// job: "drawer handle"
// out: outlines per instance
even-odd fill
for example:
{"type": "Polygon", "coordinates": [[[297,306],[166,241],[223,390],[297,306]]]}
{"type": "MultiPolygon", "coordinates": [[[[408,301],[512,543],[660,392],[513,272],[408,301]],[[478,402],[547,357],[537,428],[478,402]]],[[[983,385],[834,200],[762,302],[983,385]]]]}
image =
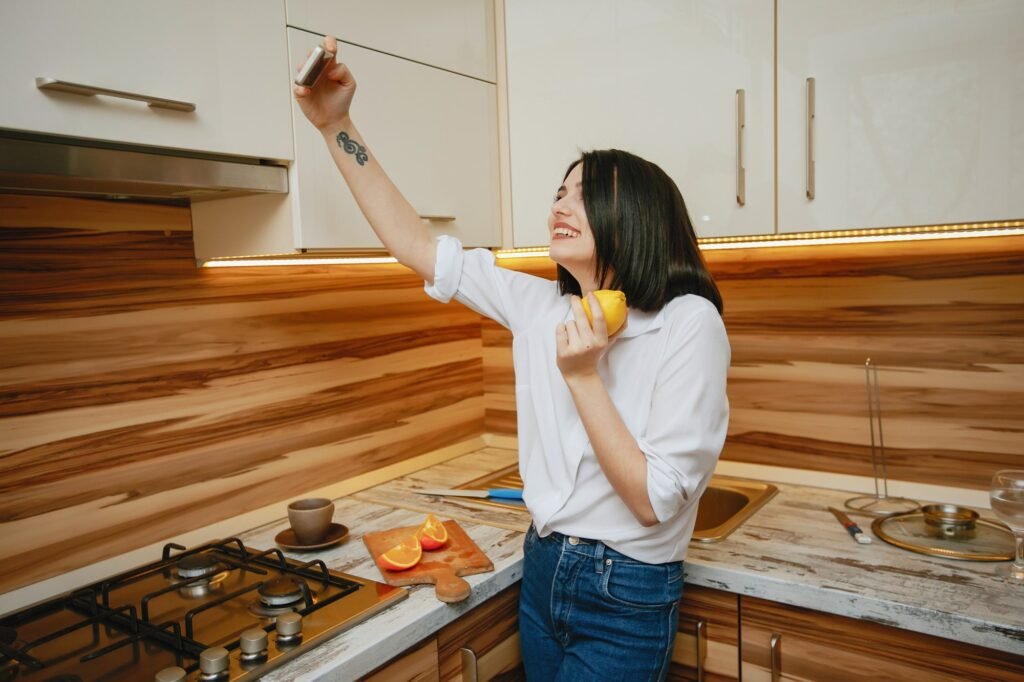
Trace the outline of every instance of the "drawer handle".
{"type": "Polygon", "coordinates": [[[186,112],[193,112],[197,109],[195,103],[173,100],[116,90],[42,77],[36,77],[36,85],[37,89],[57,91],[86,96],[102,95],[145,102],[151,107],[168,109],[186,112]]]}
{"type": "Polygon", "coordinates": [[[814,126],[816,117],[815,94],[815,78],[806,78],[806,109],[807,161],[806,196],[808,200],[815,200],[815,151],[814,126]]]}
{"type": "Polygon", "coordinates": [[[781,675],[781,669],[782,663],[781,658],[782,654],[781,649],[781,635],[773,633],[770,640],[770,666],[771,682],[779,682],[781,675]]]}
{"type": "Polygon", "coordinates": [[[743,135],[745,128],[745,90],[739,88],[736,92],[736,112],[737,122],[736,133],[737,145],[736,168],[736,201],[739,206],[745,206],[745,179],[743,135]]]}
{"type": "Polygon", "coordinates": [[[453,222],[457,219],[455,216],[443,215],[434,215],[419,215],[420,219],[431,222],[453,222]]]}
{"type": "Polygon", "coordinates": [[[460,649],[462,672],[462,678],[463,682],[478,682],[478,659],[476,653],[470,648],[465,647],[460,649]]]}

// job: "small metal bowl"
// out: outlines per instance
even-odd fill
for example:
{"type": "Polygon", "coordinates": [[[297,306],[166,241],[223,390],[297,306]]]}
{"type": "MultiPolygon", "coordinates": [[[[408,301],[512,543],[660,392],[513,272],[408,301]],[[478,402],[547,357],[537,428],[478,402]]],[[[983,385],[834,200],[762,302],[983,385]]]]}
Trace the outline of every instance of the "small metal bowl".
{"type": "Polygon", "coordinates": [[[922,511],[925,523],[936,535],[950,539],[956,539],[972,536],[979,516],[977,512],[971,509],[952,504],[934,504],[923,506],[922,511]]]}

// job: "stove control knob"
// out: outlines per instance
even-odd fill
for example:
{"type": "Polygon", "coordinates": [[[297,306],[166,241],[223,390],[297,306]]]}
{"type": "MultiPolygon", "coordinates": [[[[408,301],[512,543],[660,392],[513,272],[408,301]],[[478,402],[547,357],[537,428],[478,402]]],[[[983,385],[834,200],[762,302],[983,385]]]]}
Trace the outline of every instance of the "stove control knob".
{"type": "Polygon", "coordinates": [[[297,613],[292,612],[280,615],[276,621],[277,638],[279,642],[286,643],[291,643],[300,639],[302,635],[302,617],[297,613]]]}
{"type": "Polygon", "coordinates": [[[201,652],[199,662],[200,664],[199,669],[202,674],[200,679],[205,680],[209,680],[216,679],[228,672],[230,663],[229,652],[224,647],[210,647],[201,652]]]}
{"type": "Polygon", "coordinates": [[[268,636],[267,632],[259,628],[252,628],[241,633],[239,645],[242,662],[248,662],[255,661],[266,657],[268,645],[268,636]]]}
{"type": "Polygon", "coordinates": [[[158,672],[154,678],[154,682],[186,682],[187,674],[185,670],[177,666],[173,666],[162,669],[158,672]]]}

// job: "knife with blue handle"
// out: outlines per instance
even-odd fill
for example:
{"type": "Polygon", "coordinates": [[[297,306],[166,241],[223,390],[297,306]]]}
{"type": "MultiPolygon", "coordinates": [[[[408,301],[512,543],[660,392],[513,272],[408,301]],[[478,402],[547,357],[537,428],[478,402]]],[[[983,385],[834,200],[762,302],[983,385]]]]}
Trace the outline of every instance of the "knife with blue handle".
{"type": "Polygon", "coordinates": [[[469,489],[420,489],[413,491],[422,494],[444,496],[453,496],[477,498],[490,498],[503,499],[522,500],[522,489],[512,489],[492,488],[479,490],[469,489]]]}

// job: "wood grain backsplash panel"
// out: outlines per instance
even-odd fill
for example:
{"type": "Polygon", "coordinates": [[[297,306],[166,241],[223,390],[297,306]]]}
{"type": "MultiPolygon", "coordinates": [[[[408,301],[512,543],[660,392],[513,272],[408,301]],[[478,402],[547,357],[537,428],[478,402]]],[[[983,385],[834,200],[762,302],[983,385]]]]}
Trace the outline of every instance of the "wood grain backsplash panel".
{"type": "MultiPolygon", "coordinates": [[[[1024,237],[992,237],[853,245],[710,251],[705,254],[725,299],[725,319],[733,351],[728,390],[732,412],[724,459],[865,476],[871,476],[864,362],[869,356],[877,363],[889,475],[891,479],[985,489],[995,468],[1024,465],[1024,237]]],[[[514,378],[511,365],[511,337],[505,329],[485,319],[482,326],[487,431],[515,433],[514,378]]],[[[553,279],[555,266],[544,258],[502,261],[510,267],[553,279]]]]}
{"type": "Polygon", "coordinates": [[[6,549],[0,563],[0,593],[32,582],[479,435],[484,426],[480,317],[461,306],[439,304],[426,297],[419,279],[398,265],[196,269],[187,208],[0,195],[0,434],[0,529],[6,549]]]}

